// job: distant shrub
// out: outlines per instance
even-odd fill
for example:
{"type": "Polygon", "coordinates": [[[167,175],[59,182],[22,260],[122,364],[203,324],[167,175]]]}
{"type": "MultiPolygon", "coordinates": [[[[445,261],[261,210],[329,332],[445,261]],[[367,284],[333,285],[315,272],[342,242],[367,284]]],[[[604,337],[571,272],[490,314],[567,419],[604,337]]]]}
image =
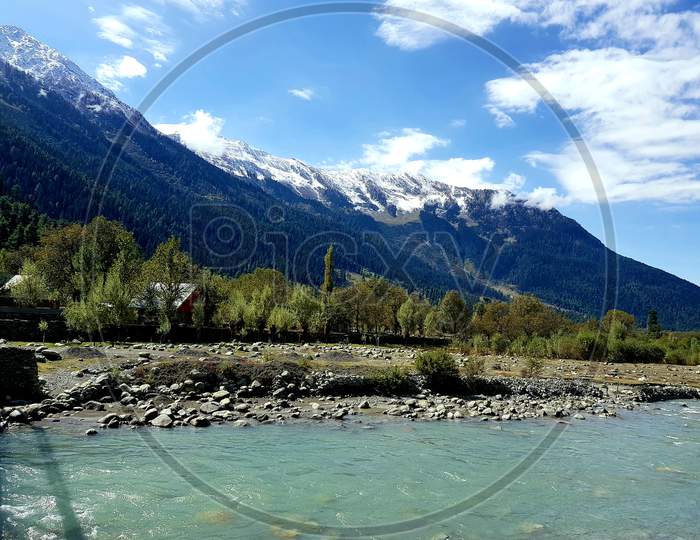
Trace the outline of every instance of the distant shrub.
{"type": "Polygon", "coordinates": [[[673,349],[667,350],[664,360],[665,364],[670,364],[692,366],[700,365],[700,354],[692,349],[673,349]]]}
{"type": "Polygon", "coordinates": [[[487,336],[481,334],[477,334],[471,338],[470,342],[471,346],[471,354],[488,354],[490,351],[490,344],[489,340],[487,336]]]}
{"type": "Polygon", "coordinates": [[[455,359],[450,353],[444,350],[438,350],[420,353],[415,360],[415,368],[419,374],[426,376],[430,385],[442,385],[453,381],[458,378],[459,372],[455,359]]]}
{"type": "Polygon", "coordinates": [[[472,350],[471,340],[458,339],[456,338],[451,341],[450,347],[460,354],[470,354],[472,350]]]}
{"type": "Polygon", "coordinates": [[[558,358],[582,360],[587,359],[586,354],[586,349],[582,343],[578,340],[576,336],[570,335],[558,335],[551,338],[550,348],[552,352],[552,356],[558,358]]]}
{"type": "Polygon", "coordinates": [[[527,355],[528,341],[527,337],[523,336],[519,336],[514,340],[510,343],[509,349],[509,353],[515,356],[523,356],[527,355]]]}
{"type": "Polygon", "coordinates": [[[478,357],[469,357],[465,362],[463,370],[464,374],[468,377],[476,377],[482,375],[485,371],[485,362],[484,358],[478,357]]]}
{"type": "Polygon", "coordinates": [[[549,356],[549,348],[547,339],[537,336],[530,339],[527,345],[526,350],[526,354],[530,357],[545,358],[549,356]]]}
{"type": "Polygon", "coordinates": [[[617,363],[659,363],[663,361],[666,353],[662,348],[654,344],[630,339],[624,340],[612,340],[608,347],[608,360],[617,363]]]}
{"type": "Polygon", "coordinates": [[[310,355],[305,355],[298,363],[299,367],[304,370],[308,371],[312,369],[313,368],[313,364],[312,363],[313,357],[310,355]]]}
{"type": "Polygon", "coordinates": [[[526,377],[536,377],[540,376],[544,368],[545,364],[544,359],[537,357],[528,357],[525,361],[525,366],[522,370],[521,374],[526,377]]]}
{"type": "Polygon", "coordinates": [[[603,360],[606,348],[603,339],[592,331],[580,331],[576,337],[576,339],[580,348],[581,359],[586,360],[594,360],[598,361],[603,360]]]}
{"type": "Polygon", "coordinates": [[[637,353],[639,360],[637,361],[644,363],[659,363],[663,362],[665,355],[665,350],[657,345],[652,343],[639,342],[637,345],[637,353]]]}
{"type": "Polygon", "coordinates": [[[396,366],[389,367],[376,369],[371,372],[368,377],[368,381],[379,395],[406,395],[416,392],[416,386],[406,369],[396,366]]]}
{"type": "Polygon", "coordinates": [[[688,352],[681,350],[675,349],[677,350],[667,350],[664,360],[665,364],[684,365],[688,365],[689,357],[688,352]]]}
{"type": "Polygon", "coordinates": [[[492,352],[496,354],[503,354],[507,352],[509,347],[510,343],[509,339],[505,336],[499,333],[495,333],[491,338],[490,342],[492,352]]]}

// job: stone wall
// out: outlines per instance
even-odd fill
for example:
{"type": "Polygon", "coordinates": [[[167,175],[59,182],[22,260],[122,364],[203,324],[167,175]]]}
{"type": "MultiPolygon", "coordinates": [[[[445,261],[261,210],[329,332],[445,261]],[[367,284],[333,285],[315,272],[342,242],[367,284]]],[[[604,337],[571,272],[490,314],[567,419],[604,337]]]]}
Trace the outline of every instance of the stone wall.
{"type": "Polygon", "coordinates": [[[38,377],[38,370],[34,352],[28,349],[16,347],[0,347],[0,404],[15,400],[25,400],[29,401],[40,397],[41,392],[38,377]]]}

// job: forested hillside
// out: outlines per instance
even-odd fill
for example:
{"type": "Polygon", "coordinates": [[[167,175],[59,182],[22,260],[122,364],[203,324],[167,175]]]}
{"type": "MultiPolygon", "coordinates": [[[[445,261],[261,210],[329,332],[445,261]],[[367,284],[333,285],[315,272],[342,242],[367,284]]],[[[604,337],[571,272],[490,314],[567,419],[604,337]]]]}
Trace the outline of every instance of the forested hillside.
{"type": "Polygon", "coordinates": [[[3,194],[0,178],[0,250],[4,249],[15,250],[27,244],[35,244],[50,221],[46,215],[38,213],[31,205],[21,202],[10,196],[3,194]]]}

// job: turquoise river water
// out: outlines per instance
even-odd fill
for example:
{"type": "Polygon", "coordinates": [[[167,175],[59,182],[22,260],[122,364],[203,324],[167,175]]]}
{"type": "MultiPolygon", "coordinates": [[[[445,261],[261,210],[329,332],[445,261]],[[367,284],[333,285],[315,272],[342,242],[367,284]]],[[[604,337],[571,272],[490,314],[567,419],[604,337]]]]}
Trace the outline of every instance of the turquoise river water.
{"type": "MultiPolygon", "coordinates": [[[[106,430],[91,438],[84,435],[89,423],[73,421],[25,427],[0,435],[0,539],[100,538],[140,539],[149,538],[213,539],[340,538],[352,535],[353,528],[411,521],[416,527],[397,531],[390,539],[518,539],[522,538],[613,539],[700,539],[700,402],[668,402],[607,419],[593,418],[572,422],[535,463],[493,490],[479,505],[438,522],[416,519],[456,504],[482,491],[524,460],[555,426],[553,421],[509,422],[402,422],[274,425],[240,429],[228,426],[163,430],[106,430]],[[333,527],[318,531],[276,522],[279,517],[310,526],[333,527]],[[239,501],[252,511],[240,511],[234,501],[239,501]]],[[[390,528],[375,531],[374,537],[394,531],[390,528]]]]}

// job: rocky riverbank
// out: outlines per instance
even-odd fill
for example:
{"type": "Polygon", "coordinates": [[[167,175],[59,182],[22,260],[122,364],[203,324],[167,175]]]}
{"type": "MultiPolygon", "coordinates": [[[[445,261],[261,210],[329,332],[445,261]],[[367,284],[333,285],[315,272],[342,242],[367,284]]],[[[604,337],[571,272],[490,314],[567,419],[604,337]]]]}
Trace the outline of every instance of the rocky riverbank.
{"type": "Polygon", "coordinates": [[[94,435],[102,428],[151,426],[166,428],[182,426],[205,427],[214,423],[227,423],[239,427],[280,422],[323,421],[339,422],[366,417],[401,418],[415,420],[433,420],[516,421],[542,417],[584,419],[589,416],[614,417],[618,410],[634,409],[644,402],[672,399],[700,399],[700,391],[689,387],[646,385],[629,386],[600,384],[579,380],[490,376],[464,377],[451,383],[448,388],[431,388],[423,377],[396,372],[348,369],[338,357],[334,369],[314,369],[302,362],[279,360],[254,361],[247,359],[206,356],[197,357],[190,349],[180,348],[177,354],[155,359],[151,351],[141,349],[115,366],[86,367],[73,375],[80,381],[70,387],[58,390],[38,403],[15,403],[0,409],[0,431],[14,425],[38,421],[60,421],[65,417],[78,416],[91,425],[85,434],[94,435]]]}

